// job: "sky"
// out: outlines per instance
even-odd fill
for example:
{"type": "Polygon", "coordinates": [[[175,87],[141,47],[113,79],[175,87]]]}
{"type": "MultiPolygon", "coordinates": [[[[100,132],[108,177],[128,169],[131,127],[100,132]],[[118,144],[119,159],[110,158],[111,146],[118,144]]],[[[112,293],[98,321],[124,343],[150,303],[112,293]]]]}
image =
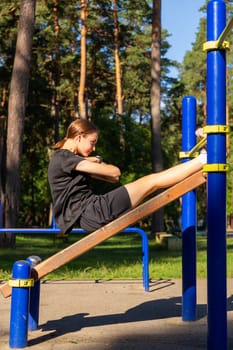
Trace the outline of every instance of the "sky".
{"type": "Polygon", "coordinates": [[[166,57],[176,60],[181,63],[186,52],[192,48],[192,44],[195,40],[197,30],[199,25],[199,20],[204,14],[198,11],[201,6],[205,4],[205,0],[161,0],[162,12],[162,28],[167,30],[171,35],[168,39],[168,41],[172,47],[169,50],[166,57]]]}

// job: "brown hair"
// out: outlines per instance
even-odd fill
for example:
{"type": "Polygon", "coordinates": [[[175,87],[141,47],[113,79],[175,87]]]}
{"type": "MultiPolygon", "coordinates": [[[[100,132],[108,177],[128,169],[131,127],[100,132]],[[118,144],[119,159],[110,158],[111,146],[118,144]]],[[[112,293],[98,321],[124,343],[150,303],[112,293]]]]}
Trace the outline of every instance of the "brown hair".
{"type": "Polygon", "coordinates": [[[65,138],[64,138],[56,143],[53,148],[55,149],[59,149],[62,148],[66,140],[70,138],[72,139],[76,137],[79,134],[90,134],[94,132],[99,132],[97,127],[90,121],[86,119],[77,119],[74,121],[68,126],[65,138]]]}

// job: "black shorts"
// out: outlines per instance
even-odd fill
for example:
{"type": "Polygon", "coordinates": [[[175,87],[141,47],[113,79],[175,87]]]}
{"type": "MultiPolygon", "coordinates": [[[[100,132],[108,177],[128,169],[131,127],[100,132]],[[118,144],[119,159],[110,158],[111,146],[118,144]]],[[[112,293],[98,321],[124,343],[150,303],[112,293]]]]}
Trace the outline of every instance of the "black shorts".
{"type": "Polygon", "coordinates": [[[103,195],[96,195],[91,203],[89,203],[87,207],[81,216],[79,220],[79,224],[81,228],[87,230],[88,232],[92,232],[98,229],[104,225],[112,221],[117,218],[131,209],[131,202],[129,197],[128,192],[124,186],[120,186],[122,187],[117,188],[103,195]]]}

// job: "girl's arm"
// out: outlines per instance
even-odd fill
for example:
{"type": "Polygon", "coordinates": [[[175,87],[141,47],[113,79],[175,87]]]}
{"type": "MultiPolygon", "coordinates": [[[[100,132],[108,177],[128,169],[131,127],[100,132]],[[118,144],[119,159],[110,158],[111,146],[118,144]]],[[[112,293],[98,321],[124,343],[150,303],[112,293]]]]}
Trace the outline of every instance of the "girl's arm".
{"type": "Polygon", "coordinates": [[[89,158],[85,159],[77,164],[76,169],[77,170],[82,172],[87,173],[93,177],[99,179],[113,183],[114,183],[118,182],[120,177],[121,173],[119,168],[113,165],[104,163],[99,163],[98,159],[98,163],[93,159],[97,157],[90,157],[90,161],[89,158]]]}
{"type": "Polygon", "coordinates": [[[93,178],[99,180],[105,181],[111,183],[117,183],[119,180],[119,176],[117,179],[110,176],[98,175],[93,174],[93,175],[90,176],[93,178]]]}

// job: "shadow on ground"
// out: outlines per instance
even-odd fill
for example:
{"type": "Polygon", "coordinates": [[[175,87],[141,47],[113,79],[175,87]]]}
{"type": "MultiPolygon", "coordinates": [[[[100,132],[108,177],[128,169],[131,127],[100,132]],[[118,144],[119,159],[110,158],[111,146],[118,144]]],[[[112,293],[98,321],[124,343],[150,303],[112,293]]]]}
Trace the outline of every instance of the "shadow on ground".
{"type": "MultiPolygon", "coordinates": [[[[109,345],[109,338],[103,334],[103,340],[107,340],[106,348],[102,342],[98,347],[90,342],[88,349],[103,350],[107,349],[116,350],[132,349],[143,350],[151,349],[156,343],[156,350],[197,349],[206,349],[207,333],[207,304],[201,304],[197,305],[197,321],[193,322],[182,322],[181,317],[182,312],[181,297],[170,298],[148,301],[127,310],[123,313],[118,313],[94,316],[87,313],[74,314],[57,319],[51,320],[41,325],[38,329],[43,333],[36,338],[29,340],[28,346],[31,346],[55,339],[64,335],[69,334],[69,340],[72,335],[79,343],[79,331],[86,328],[114,325],[126,325],[126,334],[112,337],[109,345]],[[167,320],[166,327],[161,326],[158,322],[154,327],[139,330],[139,327],[134,332],[134,326],[129,325],[136,321],[139,326],[141,321],[165,320],[160,324],[164,325],[167,320]],[[180,319],[176,325],[171,318],[176,318],[180,319]]],[[[158,282],[150,285],[150,292],[170,286],[174,283],[168,280],[162,283],[158,282]]],[[[233,348],[233,331],[233,320],[228,321],[229,345],[229,349],[233,348]]],[[[233,311],[233,295],[227,299],[227,308],[228,312],[233,311]]],[[[95,336],[93,332],[92,342],[95,336]]],[[[90,338],[84,341],[90,341],[90,338]]]]}
{"type": "MultiPolygon", "coordinates": [[[[46,323],[41,325],[40,329],[47,332],[52,331],[51,333],[44,335],[36,339],[30,340],[29,345],[37,344],[48,340],[49,339],[61,336],[67,333],[77,332],[84,328],[90,327],[94,327],[118,324],[156,320],[167,319],[176,317],[180,317],[182,311],[181,308],[181,297],[176,297],[174,298],[157,300],[146,302],[133,308],[128,310],[124,313],[96,316],[90,316],[84,313],[66,316],[56,320],[51,320],[46,323]]],[[[206,315],[206,305],[198,305],[197,308],[198,320],[206,315]]]]}

